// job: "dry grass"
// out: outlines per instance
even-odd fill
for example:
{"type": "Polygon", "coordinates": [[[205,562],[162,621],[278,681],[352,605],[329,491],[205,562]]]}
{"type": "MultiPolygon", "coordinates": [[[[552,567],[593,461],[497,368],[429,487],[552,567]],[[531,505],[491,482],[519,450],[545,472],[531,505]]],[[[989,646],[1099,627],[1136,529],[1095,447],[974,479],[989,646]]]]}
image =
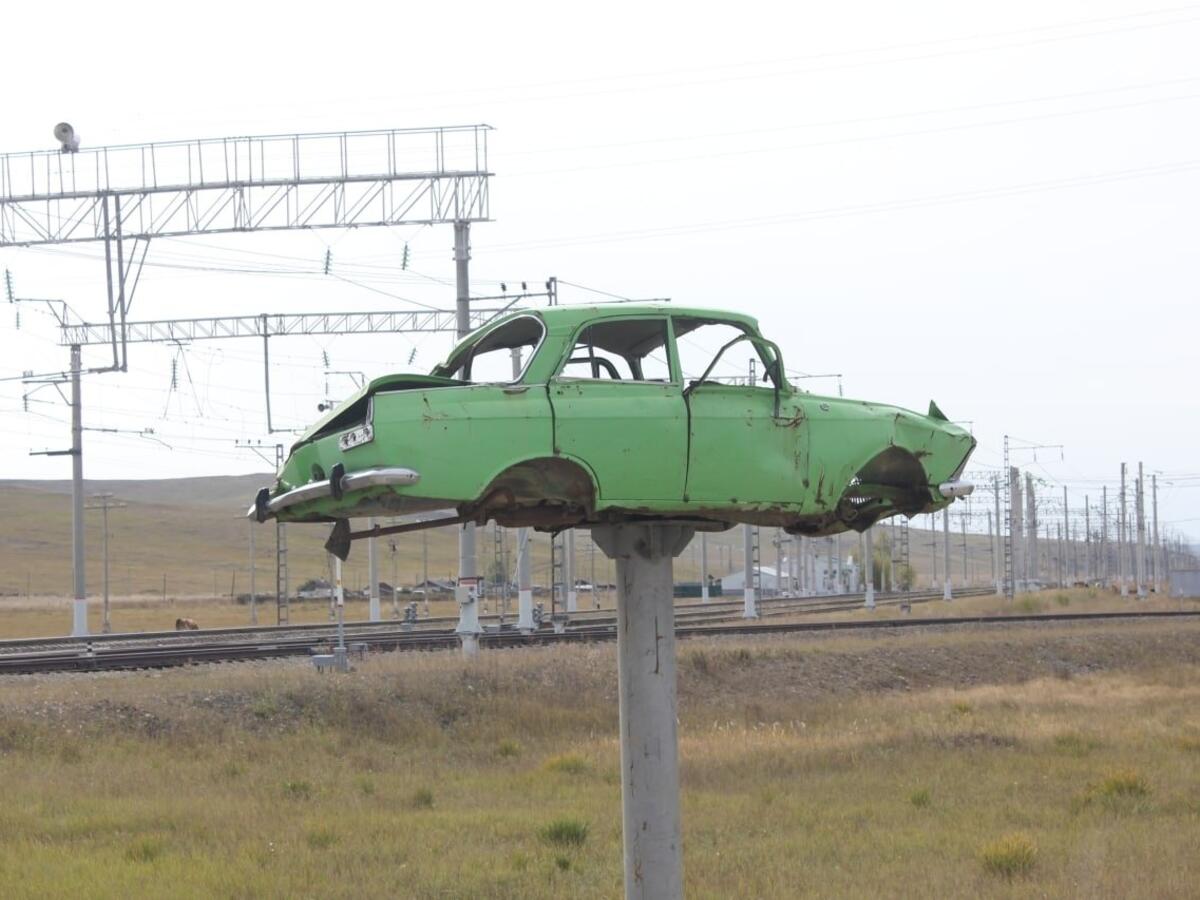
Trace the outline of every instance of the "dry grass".
{"type": "MultiPolygon", "coordinates": [[[[7,896],[613,897],[621,892],[620,812],[613,647],[597,646],[490,652],[468,665],[452,653],[380,655],[345,677],[317,676],[299,662],[207,667],[156,674],[16,678],[0,682],[0,874],[7,896]]],[[[979,633],[757,641],[719,640],[682,644],[680,725],[688,896],[1190,896],[1200,881],[1200,754],[1193,749],[1200,689],[1200,627],[1156,624],[979,633]],[[1016,832],[1037,849],[1035,863],[996,877],[982,848],[1016,832]],[[1063,679],[1054,667],[1077,651],[1094,668],[1063,679]]]]}

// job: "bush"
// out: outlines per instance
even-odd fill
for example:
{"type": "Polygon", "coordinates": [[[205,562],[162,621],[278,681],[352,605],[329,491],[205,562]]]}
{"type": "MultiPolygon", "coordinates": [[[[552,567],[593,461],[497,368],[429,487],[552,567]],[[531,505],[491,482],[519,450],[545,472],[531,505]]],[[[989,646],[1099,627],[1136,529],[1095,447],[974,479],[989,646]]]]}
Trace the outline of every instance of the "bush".
{"type": "Polygon", "coordinates": [[[549,843],[559,846],[582,846],[586,840],[589,830],[588,824],[575,819],[559,819],[549,823],[540,829],[538,833],[540,838],[549,843]]]}
{"type": "Polygon", "coordinates": [[[1058,593],[1055,597],[1055,601],[1059,606],[1066,607],[1070,605],[1071,600],[1070,596],[1064,593],[1058,593]]]}
{"type": "Polygon", "coordinates": [[[929,789],[923,788],[915,791],[910,795],[909,800],[914,807],[921,808],[925,808],[929,806],[931,801],[931,795],[929,789]]]}
{"type": "Polygon", "coordinates": [[[434,796],[432,790],[426,787],[422,787],[413,792],[409,799],[409,804],[414,808],[423,809],[432,808],[434,804],[434,796]]]}
{"type": "Polygon", "coordinates": [[[163,844],[159,840],[152,838],[141,838],[127,848],[124,855],[127,861],[139,863],[149,863],[159,858],[164,852],[163,844]]]}
{"type": "Polygon", "coordinates": [[[1037,856],[1037,847],[1029,836],[1020,832],[1015,832],[1006,835],[982,848],[980,855],[984,869],[991,874],[1008,879],[1027,874],[1034,866],[1037,856]]]}
{"type": "Polygon", "coordinates": [[[283,783],[283,792],[285,796],[294,799],[301,799],[306,800],[311,798],[313,791],[311,783],[304,780],[290,780],[283,783]]]}
{"type": "Polygon", "coordinates": [[[338,836],[333,830],[326,828],[320,828],[308,832],[305,837],[307,843],[310,848],[317,849],[326,849],[330,847],[338,841],[338,836]]]}
{"type": "Polygon", "coordinates": [[[521,749],[520,744],[515,741],[506,739],[499,742],[497,749],[497,755],[503,758],[514,758],[520,755],[521,749]]]}

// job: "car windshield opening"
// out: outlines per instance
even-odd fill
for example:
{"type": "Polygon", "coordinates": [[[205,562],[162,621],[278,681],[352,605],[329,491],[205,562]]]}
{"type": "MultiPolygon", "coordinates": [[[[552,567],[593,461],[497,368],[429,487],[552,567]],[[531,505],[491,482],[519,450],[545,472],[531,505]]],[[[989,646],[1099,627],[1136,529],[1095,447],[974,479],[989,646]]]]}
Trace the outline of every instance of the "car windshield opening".
{"type": "MultiPolygon", "coordinates": [[[[693,382],[704,377],[706,382],[733,385],[765,386],[763,381],[774,358],[748,338],[754,336],[742,325],[725,321],[681,317],[674,320],[677,348],[680,365],[685,384],[693,382]],[[720,358],[705,378],[705,373],[719,354],[720,358]],[[740,337],[745,339],[728,345],[740,337]]],[[[767,380],[765,387],[771,387],[771,381],[767,380]]]]}
{"type": "Polygon", "coordinates": [[[579,335],[561,372],[562,377],[582,380],[649,381],[666,383],[671,381],[670,366],[667,349],[667,325],[665,317],[601,322],[586,327],[579,335]]]}
{"type": "Polygon", "coordinates": [[[516,371],[523,371],[544,334],[544,326],[540,319],[530,314],[515,318],[487,333],[472,344],[463,347],[446,363],[434,369],[432,374],[454,378],[465,383],[510,383],[518,379],[514,374],[514,353],[518,353],[516,371]]]}

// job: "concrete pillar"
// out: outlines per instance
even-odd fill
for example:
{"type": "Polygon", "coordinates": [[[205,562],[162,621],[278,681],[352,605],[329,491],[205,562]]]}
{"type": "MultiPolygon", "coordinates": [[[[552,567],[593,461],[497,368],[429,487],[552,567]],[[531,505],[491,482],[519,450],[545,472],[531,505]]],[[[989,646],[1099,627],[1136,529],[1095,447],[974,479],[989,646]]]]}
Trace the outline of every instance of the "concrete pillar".
{"type": "Polygon", "coordinates": [[[873,546],[873,530],[869,527],[864,533],[865,550],[863,564],[863,570],[865,581],[865,608],[870,609],[876,609],[875,594],[875,588],[873,574],[873,561],[874,557],[873,546]]]}
{"type": "Polygon", "coordinates": [[[753,535],[753,526],[746,523],[743,527],[744,541],[744,588],[743,593],[744,605],[743,618],[750,619],[758,617],[756,605],[756,596],[754,584],[753,535]]]}
{"type": "MultiPolygon", "coordinates": [[[[368,619],[373,623],[381,620],[377,543],[377,538],[372,537],[367,540],[368,562],[369,602],[368,619]]],[[[372,516],[368,521],[368,529],[374,528],[376,523],[372,516]]]]}
{"type": "Polygon", "coordinates": [[[950,545],[949,522],[949,505],[943,511],[944,553],[944,571],[945,575],[943,585],[943,600],[952,600],[952,588],[951,584],[952,580],[950,564],[950,545]]]}
{"type": "Polygon", "coordinates": [[[472,658],[478,654],[478,637],[482,630],[480,625],[476,581],[468,578],[464,584],[460,578],[460,584],[456,586],[455,594],[459,607],[459,622],[455,630],[461,640],[464,658],[472,658]]]}
{"type": "Polygon", "coordinates": [[[524,633],[532,633],[535,629],[533,617],[534,602],[533,598],[530,535],[530,528],[520,528],[517,534],[518,547],[517,568],[518,592],[518,615],[517,628],[524,633]]]}
{"type": "Polygon", "coordinates": [[[701,540],[700,546],[701,562],[700,566],[701,570],[700,574],[701,588],[701,599],[703,603],[708,603],[710,599],[708,580],[707,532],[701,532],[700,536],[701,540]]]}
{"type": "Polygon", "coordinates": [[[72,636],[84,636],[89,634],[85,578],[84,526],[84,496],[82,440],[81,369],[81,350],[79,345],[72,345],[70,349],[71,382],[72,394],[71,406],[72,420],[72,513],[73,589],[74,595],[72,636]]]}
{"type": "Polygon", "coordinates": [[[575,555],[575,529],[568,529],[564,535],[564,557],[563,572],[565,585],[566,611],[574,614],[578,609],[578,592],[576,588],[575,555]]]}
{"type": "Polygon", "coordinates": [[[625,896],[631,900],[670,900],[683,897],[683,887],[677,720],[676,667],[673,597],[673,559],[686,547],[694,529],[672,525],[625,524],[593,529],[593,538],[603,551],[617,562],[617,620],[625,896]]]}

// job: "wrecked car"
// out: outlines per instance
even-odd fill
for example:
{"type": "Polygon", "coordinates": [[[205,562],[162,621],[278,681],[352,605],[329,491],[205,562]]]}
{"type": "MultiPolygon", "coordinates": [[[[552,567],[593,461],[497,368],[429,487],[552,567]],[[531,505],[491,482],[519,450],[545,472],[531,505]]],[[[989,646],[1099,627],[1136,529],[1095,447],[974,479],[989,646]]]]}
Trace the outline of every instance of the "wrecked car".
{"type": "Polygon", "coordinates": [[[754,318],[733,312],[633,304],[589,307],[553,307],[507,314],[467,335],[430,374],[397,374],[376,378],[322,418],[296,441],[273,486],[260,491],[248,514],[260,521],[337,523],[329,548],[344,557],[351,536],[348,519],[369,516],[393,517],[452,509],[457,514],[398,527],[405,530],[468,521],[550,529],[633,520],[672,520],[714,530],[745,522],[778,527],[808,537],[866,528],[883,517],[933,512],[971,491],[959,478],[976,441],[932,404],[924,415],[897,407],[801,391],[789,381],[779,347],[761,334],[754,318]]]}

